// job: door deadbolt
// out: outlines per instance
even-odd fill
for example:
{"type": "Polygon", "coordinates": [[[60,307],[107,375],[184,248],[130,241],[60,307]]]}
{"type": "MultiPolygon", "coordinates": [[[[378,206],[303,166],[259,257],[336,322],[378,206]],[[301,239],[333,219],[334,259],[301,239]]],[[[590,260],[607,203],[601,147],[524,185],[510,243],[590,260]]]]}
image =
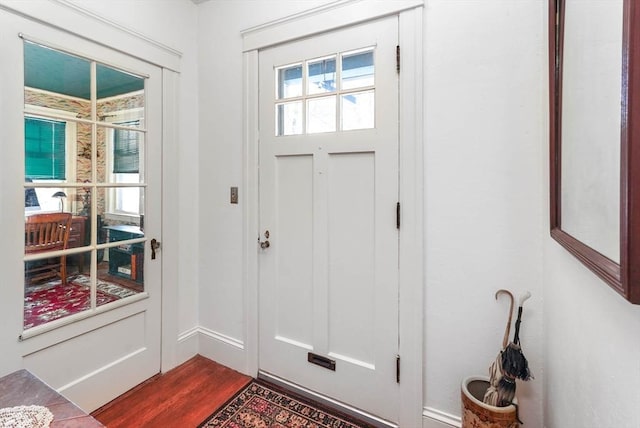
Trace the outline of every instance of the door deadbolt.
{"type": "Polygon", "coordinates": [[[269,230],[266,230],[264,233],[265,241],[262,241],[262,243],[259,239],[261,249],[265,249],[270,247],[270,243],[268,240],[269,236],[270,238],[270,234],[269,230]]]}

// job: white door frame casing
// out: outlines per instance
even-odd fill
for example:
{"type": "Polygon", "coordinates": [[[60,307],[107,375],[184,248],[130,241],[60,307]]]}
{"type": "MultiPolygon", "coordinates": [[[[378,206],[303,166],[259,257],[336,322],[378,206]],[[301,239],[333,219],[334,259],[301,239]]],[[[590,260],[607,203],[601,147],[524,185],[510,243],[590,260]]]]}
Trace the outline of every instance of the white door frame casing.
{"type": "Polygon", "coordinates": [[[390,15],[399,15],[400,62],[401,66],[399,90],[400,197],[401,211],[399,276],[400,300],[400,320],[399,324],[401,368],[399,426],[422,426],[423,391],[424,279],[423,220],[424,196],[422,130],[423,117],[422,0],[402,0],[391,2],[346,0],[331,3],[309,11],[243,31],[244,53],[244,131],[243,176],[246,198],[243,211],[244,248],[243,253],[243,283],[245,330],[245,372],[254,375],[258,373],[258,338],[259,228],[258,54],[260,49],[390,15]]]}

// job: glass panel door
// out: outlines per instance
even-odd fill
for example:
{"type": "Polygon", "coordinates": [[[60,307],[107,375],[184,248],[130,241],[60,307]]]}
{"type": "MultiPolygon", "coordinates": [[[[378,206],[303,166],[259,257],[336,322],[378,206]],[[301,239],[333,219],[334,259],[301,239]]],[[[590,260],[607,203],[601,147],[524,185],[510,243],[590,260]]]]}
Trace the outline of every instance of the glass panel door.
{"type": "Polygon", "coordinates": [[[35,43],[24,41],[25,206],[24,303],[23,328],[27,330],[47,324],[52,327],[92,315],[99,308],[145,292],[144,276],[145,150],[145,78],[114,67],[35,43]]]}

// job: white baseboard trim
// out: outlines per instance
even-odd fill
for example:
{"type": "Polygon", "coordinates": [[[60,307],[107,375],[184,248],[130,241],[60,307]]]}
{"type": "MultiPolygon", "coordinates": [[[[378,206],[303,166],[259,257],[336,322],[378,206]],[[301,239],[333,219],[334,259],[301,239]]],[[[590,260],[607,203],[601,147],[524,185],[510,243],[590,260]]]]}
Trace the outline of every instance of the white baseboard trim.
{"type": "Polygon", "coordinates": [[[195,326],[191,328],[180,334],[179,333],[178,339],[178,343],[182,343],[186,342],[198,336],[197,335],[200,328],[201,327],[195,326]]]}
{"type": "Polygon", "coordinates": [[[216,340],[224,343],[231,346],[239,349],[240,350],[244,350],[244,343],[239,340],[234,338],[203,327],[198,327],[198,332],[202,335],[204,335],[216,340]]]}
{"type": "Polygon", "coordinates": [[[422,428],[452,428],[450,427],[461,428],[461,418],[441,411],[440,410],[428,407],[424,407],[423,412],[423,424],[422,428]]]}
{"type": "Polygon", "coordinates": [[[187,361],[193,357],[198,354],[199,340],[198,327],[196,326],[178,335],[177,353],[176,357],[177,361],[176,366],[177,366],[187,361]]]}
{"type": "Polygon", "coordinates": [[[246,359],[246,354],[244,342],[235,338],[226,335],[203,327],[197,327],[193,333],[197,335],[198,341],[198,353],[206,357],[223,365],[243,373],[246,371],[245,363],[246,359]]]}

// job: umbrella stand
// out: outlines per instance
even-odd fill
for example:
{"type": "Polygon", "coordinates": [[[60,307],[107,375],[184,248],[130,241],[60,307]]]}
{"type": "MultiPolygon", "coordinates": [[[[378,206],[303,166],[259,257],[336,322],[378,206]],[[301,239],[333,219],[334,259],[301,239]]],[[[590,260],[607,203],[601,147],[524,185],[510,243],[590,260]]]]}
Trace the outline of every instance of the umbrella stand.
{"type": "Polygon", "coordinates": [[[486,376],[470,376],[462,380],[461,390],[462,428],[517,428],[520,426],[517,418],[517,399],[514,399],[514,404],[504,407],[499,407],[488,405],[483,402],[483,395],[489,385],[489,378],[486,376]]]}

